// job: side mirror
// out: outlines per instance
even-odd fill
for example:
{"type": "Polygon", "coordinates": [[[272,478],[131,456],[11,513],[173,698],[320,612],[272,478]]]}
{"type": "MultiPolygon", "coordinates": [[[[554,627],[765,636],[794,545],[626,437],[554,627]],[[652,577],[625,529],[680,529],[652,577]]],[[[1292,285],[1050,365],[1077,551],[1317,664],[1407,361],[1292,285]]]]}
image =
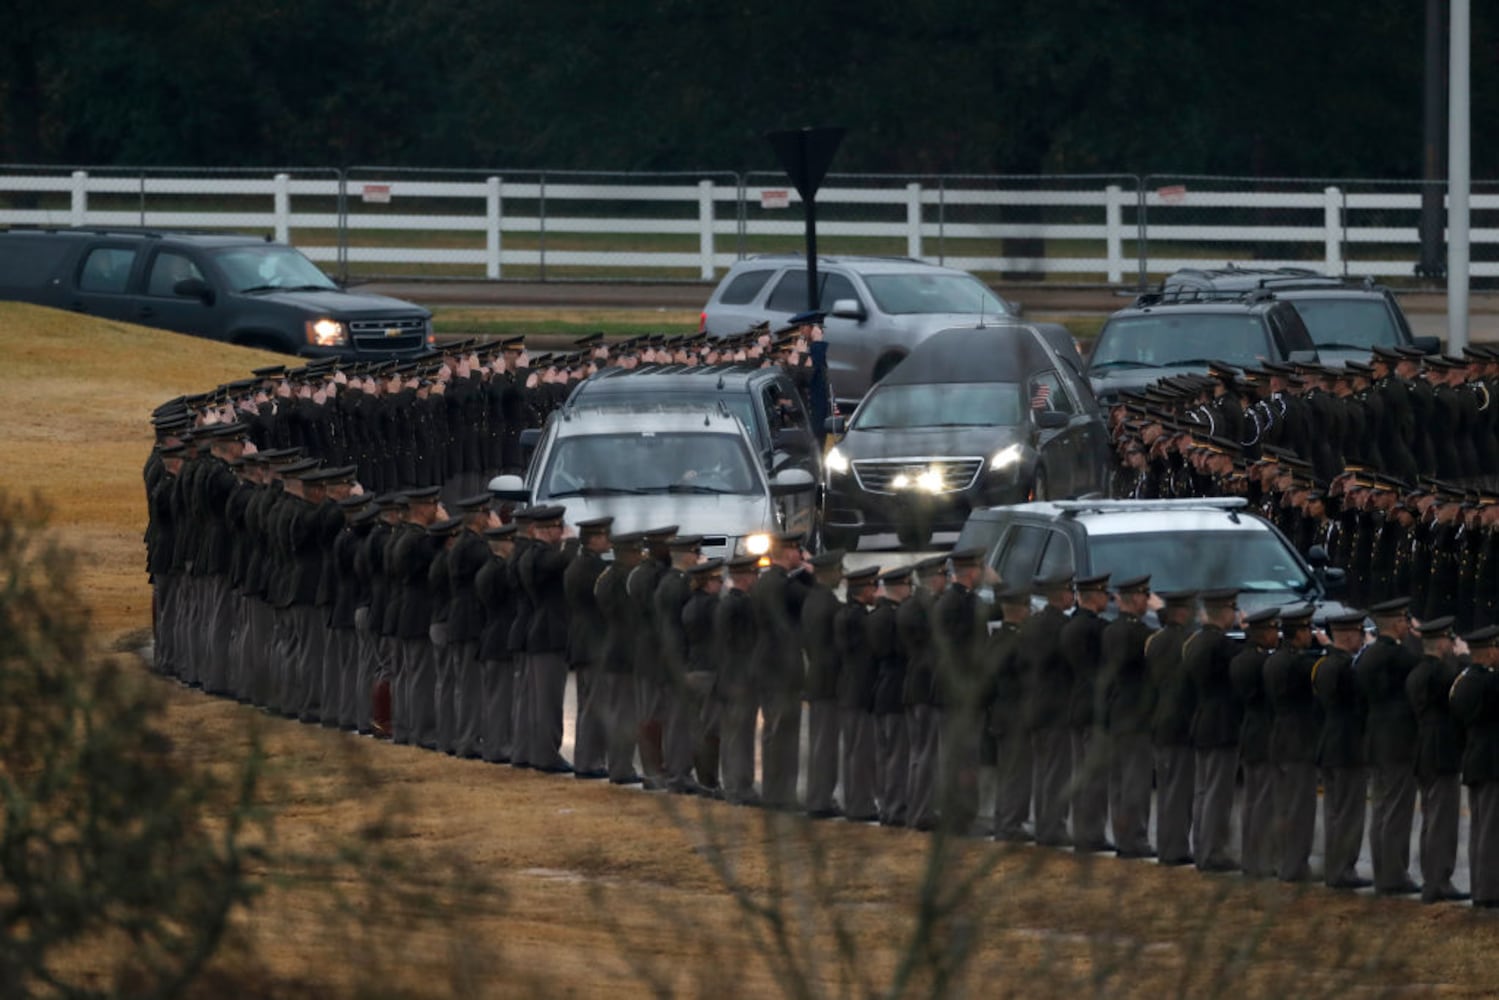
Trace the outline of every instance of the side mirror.
{"type": "Polygon", "coordinates": [[[1441,338],[1437,336],[1418,336],[1412,338],[1412,346],[1420,350],[1427,355],[1435,355],[1441,353],[1441,338]]]}
{"type": "Polygon", "coordinates": [[[1319,544],[1311,547],[1307,554],[1307,560],[1314,569],[1321,569],[1327,565],[1330,560],[1330,556],[1325,547],[1319,544]]]}
{"type": "Polygon", "coordinates": [[[203,279],[190,277],[179,280],[173,287],[173,294],[180,297],[196,298],[200,300],[206,305],[212,305],[215,298],[214,290],[203,279]]]}
{"type": "Polygon", "coordinates": [[[519,476],[511,474],[498,475],[489,481],[488,488],[499,499],[521,502],[527,502],[529,498],[529,492],[525,487],[523,479],[519,476]]]}
{"type": "Polygon", "coordinates": [[[824,430],[826,434],[837,436],[841,436],[847,432],[847,417],[839,415],[825,418],[824,423],[824,430]]]}
{"type": "Polygon", "coordinates": [[[828,314],[838,318],[862,321],[865,317],[865,311],[857,299],[837,299],[833,304],[828,314]]]}
{"type": "Polygon", "coordinates": [[[527,428],[522,430],[519,436],[519,443],[523,451],[529,452],[534,450],[539,443],[542,431],[538,428],[527,428]]]}
{"type": "Polygon", "coordinates": [[[1346,583],[1346,571],[1336,567],[1328,567],[1318,572],[1327,595],[1338,595],[1344,591],[1346,583]]]}
{"type": "Polygon", "coordinates": [[[1068,426],[1071,418],[1068,414],[1057,411],[1047,410],[1035,411],[1035,421],[1038,428],[1043,429],[1059,429],[1068,426]]]}
{"type": "Polygon", "coordinates": [[[770,480],[770,489],[773,496],[781,496],[801,491],[813,487],[816,481],[812,473],[803,468],[793,467],[788,467],[776,473],[770,480]]]}

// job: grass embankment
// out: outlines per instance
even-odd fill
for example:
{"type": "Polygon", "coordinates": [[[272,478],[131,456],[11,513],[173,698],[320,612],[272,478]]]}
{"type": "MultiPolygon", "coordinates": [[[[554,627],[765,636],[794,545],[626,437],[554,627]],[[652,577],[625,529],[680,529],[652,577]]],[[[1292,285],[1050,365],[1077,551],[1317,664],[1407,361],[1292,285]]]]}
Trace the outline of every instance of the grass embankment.
{"type": "MultiPolygon", "coordinates": [[[[251,727],[260,727],[269,756],[279,851],[312,850],[385,824],[397,852],[421,865],[440,857],[495,882],[499,892],[447,906],[396,892],[382,870],[336,877],[350,905],[340,909],[323,890],[294,881],[276,887],[237,922],[233,946],[217,959],[199,996],[613,996],[645,994],[648,975],[691,995],[737,996],[768,993],[778,985],[748,932],[760,922],[745,908],[784,895],[788,949],[818,951],[809,976],[825,985],[838,977],[840,951],[855,974],[886,982],[913,928],[930,839],[926,835],[834,823],[811,826],[780,817],[465,762],[265,717],[251,709],[171,686],[167,721],[175,750],[211,766],[225,766],[245,753],[251,727]],[[731,896],[710,864],[718,844],[748,894],[731,896]],[[437,905],[443,919],[413,926],[413,907],[437,905]]],[[[1179,995],[1294,996],[1405,991],[1479,997],[1499,992],[1499,921],[1473,911],[1247,882],[1147,864],[1024,848],[995,858],[994,871],[971,881],[978,902],[965,916],[938,927],[935,946],[970,937],[979,957],[951,988],[976,996],[1179,995]]],[[[86,553],[83,587],[103,637],[148,626],[149,602],[139,538],[145,519],[139,472],[149,443],[148,413],[163,398],[240,375],[268,356],[183,337],[20,306],[0,306],[0,349],[8,362],[0,462],[8,490],[41,492],[55,503],[59,530],[86,553]]],[[[993,849],[969,843],[957,850],[966,865],[993,849]]]]}

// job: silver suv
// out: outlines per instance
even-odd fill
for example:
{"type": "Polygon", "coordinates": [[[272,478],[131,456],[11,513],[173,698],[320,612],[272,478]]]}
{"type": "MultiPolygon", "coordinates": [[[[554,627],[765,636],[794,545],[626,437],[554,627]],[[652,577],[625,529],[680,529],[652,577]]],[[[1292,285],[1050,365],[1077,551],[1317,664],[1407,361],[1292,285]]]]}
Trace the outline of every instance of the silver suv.
{"type": "MultiPolygon", "coordinates": [[[[1019,317],[1021,308],[994,293],[987,285],[965,271],[933,265],[911,258],[841,256],[818,258],[819,306],[827,312],[824,329],[828,346],[829,375],[838,403],[851,406],[864,396],[871,386],[903,359],[915,345],[936,331],[972,324],[979,316],[992,325],[996,318],[1019,317]]],[[[756,255],[735,264],[722,279],[701,313],[700,330],[719,337],[739,333],[762,321],[777,327],[808,305],[805,257],[789,254],[756,255]]]]}
{"type": "Polygon", "coordinates": [[[501,498],[565,506],[567,524],[603,516],[614,516],[613,531],[620,534],[675,523],[682,534],[702,535],[704,556],[764,555],[770,547],[770,534],[784,528],[774,499],[779,494],[807,490],[814,476],[803,468],[785,468],[768,479],[745,428],[725,405],[711,406],[566,406],[551,415],[533,454],[526,476],[499,475],[489,485],[501,498]]]}

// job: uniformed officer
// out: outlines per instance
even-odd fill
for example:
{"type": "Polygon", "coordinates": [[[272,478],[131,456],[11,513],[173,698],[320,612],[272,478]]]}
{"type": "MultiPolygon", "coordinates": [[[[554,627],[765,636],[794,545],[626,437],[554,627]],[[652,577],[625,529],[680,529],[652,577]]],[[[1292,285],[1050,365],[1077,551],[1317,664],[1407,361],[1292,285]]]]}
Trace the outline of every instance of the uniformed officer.
{"type": "Polygon", "coordinates": [[[643,627],[627,588],[631,574],[644,558],[644,535],[640,532],[624,532],[611,536],[613,560],[595,581],[595,598],[604,623],[604,633],[600,684],[604,685],[607,768],[611,783],[622,785],[639,784],[642,780],[634,765],[639,736],[634,671],[637,630],[643,627]]]}
{"type": "Polygon", "coordinates": [[[485,608],[476,587],[478,573],[493,559],[483,532],[499,525],[499,518],[492,509],[492,497],[488,492],[462,498],[454,503],[463,525],[446,559],[450,597],[448,621],[448,641],[452,665],[451,691],[453,724],[452,751],[459,758],[474,759],[480,758],[485,712],[485,669],[479,653],[485,622],[485,608]]]}
{"type": "Polygon", "coordinates": [[[1102,616],[1109,603],[1108,574],[1076,578],[1076,608],[1061,632],[1061,650],[1071,669],[1072,685],[1068,709],[1072,756],[1071,839],[1076,853],[1089,853],[1114,850],[1106,835],[1108,812],[1108,762],[1102,730],[1104,715],[1102,679],[1102,635],[1108,623],[1102,616]]]}
{"type": "Polygon", "coordinates": [[[1238,623],[1237,590],[1218,589],[1201,592],[1203,626],[1184,642],[1181,667],[1192,689],[1194,706],[1191,724],[1191,742],[1195,752],[1194,803],[1192,818],[1194,858],[1199,871],[1222,872],[1239,870],[1239,863],[1230,854],[1231,829],[1242,708],[1233,689],[1230,667],[1242,644],[1225,633],[1238,623]]]}
{"type": "Polygon", "coordinates": [[[1149,575],[1115,580],[1115,599],[1120,614],[1105,629],[1101,639],[1106,711],[1105,724],[1108,736],[1108,753],[1111,764],[1109,779],[1109,809],[1114,840],[1120,858],[1144,858],[1156,856],[1148,837],[1153,769],[1150,723],[1155,702],[1144,648],[1151,631],[1142,620],[1150,604],[1149,575]]]}
{"type": "Polygon", "coordinates": [[[713,630],[717,640],[717,672],[714,693],[720,716],[721,748],[721,782],[725,800],[736,805],[758,805],[760,800],[754,788],[755,730],[758,706],[752,670],[755,642],[755,617],[749,594],[759,575],[758,559],[750,554],[729,559],[727,586],[714,610],[713,630]]]}
{"type": "Polygon", "coordinates": [[[1020,629],[1018,640],[1024,672],[1024,720],[1032,751],[1035,842],[1045,846],[1068,846],[1067,820],[1072,778],[1071,737],[1068,712],[1073,686],[1072,666],[1062,649],[1062,632],[1075,601],[1072,573],[1061,573],[1032,581],[1032,588],[1047,602],[1039,612],[1028,617],[1020,629]]]}
{"type": "Polygon", "coordinates": [[[434,670],[432,692],[435,739],[435,750],[455,755],[456,723],[456,660],[454,648],[449,640],[448,625],[452,603],[448,559],[464,524],[461,517],[448,517],[427,526],[427,534],[435,540],[438,547],[429,566],[428,577],[428,591],[431,613],[429,632],[432,647],[431,657],[434,670]]]}
{"type": "Polygon", "coordinates": [[[939,817],[945,828],[953,834],[969,835],[978,811],[978,776],[984,696],[989,686],[981,655],[987,631],[988,611],[974,591],[983,576],[982,549],[965,549],[951,552],[952,580],[933,606],[932,637],[936,652],[937,692],[939,703],[939,817]]]}
{"type": "Polygon", "coordinates": [[[1275,874],[1275,827],[1274,823],[1272,766],[1269,762],[1269,746],[1273,715],[1264,681],[1264,665],[1278,641],[1279,608],[1268,607],[1244,617],[1246,640],[1229,665],[1229,679],[1243,714],[1239,734],[1239,760],[1243,775],[1243,807],[1241,815],[1241,868],[1246,878],[1268,878],[1275,874]]]}
{"type": "Polygon", "coordinates": [[[515,669],[508,642],[515,612],[515,598],[509,564],[513,556],[518,525],[513,522],[485,529],[482,534],[490,556],[475,576],[475,590],[483,609],[484,620],[477,654],[482,666],[482,688],[481,751],[484,761],[495,764],[510,763],[513,750],[514,691],[515,669]]]}
{"type": "Polygon", "coordinates": [[[1372,885],[1370,880],[1358,875],[1356,869],[1365,831],[1368,780],[1364,750],[1367,704],[1355,678],[1355,658],[1364,649],[1364,612],[1358,611],[1328,618],[1326,622],[1332,646],[1313,666],[1312,687],[1325,712],[1317,758],[1324,775],[1323,823],[1324,829],[1325,884],[1332,888],[1357,889],[1372,885]]]}
{"type": "Polygon", "coordinates": [[[401,495],[402,521],[392,534],[386,556],[387,570],[396,589],[394,636],[398,645],[396,681],[392,693],[395,742],[419,745],[434,750],[437,744],[434,690],[436,669],[431,634],[431,603],[428,581],[431,564],[439,548],[441,540],[427,534],[426,527],[447,517],[438,497],[440,488],[434,486],[408,491],[401,495]]]}
{"type": "Polygon", "coordinates": [[[843,549],[832,549],[810,558],[813,575],[803,606],[800,622],[801,640],[807,658],[804,697],[807,704],[809,745],[807,764],[805,807],[810,818],[825,819],[841,815],[835,797],[839,774],[839,747],[840,735],[838,691],[840,659],[834,622],[842,605],[836,592],[842,577],[843,549]]]}
{"type": "MultiPolygon", "coordinates": [[[[635,693],[635,714],[644,785],[649,790],[666,790],[666,779],[663,742],[666,707],[662,698],[666,675],[663,671],[660,626],[656,608],[656,592],[661,579],[671,566],[672,555],[667,543],[676,535],[677,525],[646,529],[642,534],[646,556],[629,573],[626,588],[636,613],[635,642],[632,659],[635,693]]],[[[679,621],[680,607],[676,611],[679,621]]]]}
{"type": "Polygon", "coordinates": [[[527,693],[531,700],[528,762],[534,769],[549,773],[573,773],[573,766],[560,753],[563,731],[564,700],[568,670],[565,656],[567,644],[567,605],[563,577],[574,553],[563,545],[565,507],[558,505],[531,508],[529,512],[534,542],[519,557],[518,576],[532,606],[525,639],[528,682],[527,693]]]}
{"type": "Polygon", "coordinates": [[[878,760],[876,745],[877,726],[874,711],[877,665],[869,640],[867,620],[876,600],[879,566],[869,566],[842,574],[847,600],[835,616],[834,628],[839,666],[836,689],[842,743],[841,764],[843,814],[849,822],[864,823],[878,821],[877,792],[878,760]]]}
{"type": "Polygon", "coordinates": [[[985,653],[985,671],[990,680],[986,726],[996,745],[999,767],[993,834],[998,841],[1020,843],[1034,841],[1034,834],[1028,826],[1032,808],[1034,773],[1033,747],[1027,727],[1025,691],[1026,687],[1026,667],[1022,652],[1022,631],[1031,615],[1031,590],[1026,585],[1003,588],[996,597],[1003,620],[987,637],[985,653]]]}
{"type": "Polygon", "coordinates": [[[1471,894],[1474,907],[1499,908],[1499,673],[1499,626],[1490,626],[1461,637],[1469,652],[1469,662],[1452,687],[1450,697],[1453,714],[1465,729],[1462,781],[1469,789],[1470,831],[1468,857],[1471,875],[1471,894]]]}
{"type": "Polygon", "coordinates": [[[1406,678],[1405,690],[1417,722],[1417,734],[1414,773],[1419,786],[1421,826],[1419,845],[1423,903],[1464,900],[1470,897],[1452,884],[1458,849],[1463,733],[1452,712],[1448,696],[1460,672],[1454,649],[1451,616],[1425,621],[1413,627],[1422,644],[1422,655],[1406,678]]]}
{"type": "Polygon", "coordinates": [[[897,827],[906,825],[908,817],[909,738],[903,698],[907,674],[907,656],[900,641],[898,621],[899,610],[911,597],[911,566],[886,571],[879,576],[881,591],[875,606],[866,619],[870,648],[875,659],[876,673],[874,710],[877,724],[878,790],[879,821],[882,825],[897,827]]]}
{"type": "Polygon", "coordinates": [[[1155,699],[1151,719],[1151,736],[1154,749],[1157,793],[1157,847],[1159,862],[1164,865],[1192,864],[1191,840],[1195,779],[1195,758],[1191,735],[1191,724],[1195,705],[1193,689],[1182,664],[1182,651],[1196,616],[1197,594],[1191,590],[1161,593],[1165,605],[1159,613],[1161,627],[1146,640],[1144,654],[1155,699]]]}
{"type": "Polygon", "coordinates": [[[687,642],[681,616],[693,589],[686,572],[701,562],[701,535],[677,535],[667,543],[671,564],[659,577],[654,600],[657,631],[661,644],[658,650],[657,696],[662,716],[663,769],[668,791],[680,794],[698,794],[704,790],[693,778],[694,734],[699,724],[684,693],[687,668],[687,642]]]}
{"type": "Polygon", "coordinates": [[[678,693],[692,721],[692,768],[697,785],[707,795],[720,798],[719,763],[721,739],[717,706],[712,696],[717,672],[717,642],[714,632],[714,616],[724,582],[724,559],[712,558],[694,565],[687,571],[692,589],[682,613],[683,630],[686,642],[686,667],[684,685],[678,693]]]}
{"type": "Polygon", "coordinates": [[[937,726],[936,689],[936,653],[931,637],[931,617],[935,603],[945,589],[948,581],[946,554],[926,558],[913,565],[912,573],[919,585],[910,599],[897,610],[896,621],[901,647],[908,661],[904,697],[910,755],[910,767],[907,786],[908,824],[916,830],[931,830],[935,825],[938,810],[936,798],[940,736],[937,726]]]}
{"type": "Polygon", "coordinates": [[[762,802],[767,808],[787,810],[797,808],[797,783],[799,767],[801,699],[804,684],[800,626],[802,608],[810,586],[803,568],[802,532],[784,532],[773,536],[769,565],[760,575],[749,592],[755,627],[755,643],[750,663],[753,685],[760,702],[763,726],[761,734],[762,802]]]}
{"type": "Polygon", "coordinates": [[[1371,813],[1369,835],[1376,893],[1388,895],[1414,894],[1422,890],[1409,876],[1410,847],[1416,792],[1414,765],[1418,726],[1406,692],[1407,678],[1419,658],[1404,645],[1411,629],[1407,613],[1409,598],[1396,598],[1369,607],[1376,631],[1375,638],[1358,656],[1354,673],[1369,708],[1365,737],[1365,754],[1371,775],[1371,813]]]}
{"type": "Polygon", "coordinates": [[[611,549],[609,531],[614,518],[606,516],[577,522],[578,549],[564,572],[563,584],[568,610],[566,658],[575,680],[576,708],[573,764],[575,777],[582,780],[608,778],[605,694],[605,684],[601,681],[607,627],[596,593],[597,581],[607,568],[602,555],[611,549]]]}
{"type": "Polygon", "coordinates": [[[1272,721],[1268,754],[1272,770],[1272,797],[1277,861],[1275,874],[1283,882],[1301,882],[1309,877],[1309,860],[1314,836],[1318,789],[1316,767],[1323,713],[1311,685],[1311,673],[1317,657],[1311,625],[1312,605],[1284,609],[1281,614],[1281,643],[1266,659],[1264,671],[1266,693],[1271,705],[1272,721]]]}

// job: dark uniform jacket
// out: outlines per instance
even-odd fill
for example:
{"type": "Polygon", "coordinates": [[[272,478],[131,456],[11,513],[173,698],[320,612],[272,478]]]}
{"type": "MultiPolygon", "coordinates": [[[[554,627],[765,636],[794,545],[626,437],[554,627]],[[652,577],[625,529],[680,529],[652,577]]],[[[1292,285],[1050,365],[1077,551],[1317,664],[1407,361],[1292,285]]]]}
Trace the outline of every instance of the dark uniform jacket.
{"type": "Polygon", "coordinates": [[[1229,677],[1235,696],[1243,710],[1239,736],[1240,760],[1247,765],[1269,762],[1269,746],[1274,717],[1264,679],[1264,666],[1270,652],[1246,642],[1229,664],[1229,677]]]}
{"type": "Polygon", "coordinates": [[[1371,766],[1406,765],[1414,762],[1417,742],[1417,721],[1406,690],[1406,681],[1419,658],[1391,637],[1380,634],[1358,657],[1354,673],[1369,708],[1365,736],[1365,758],[1371,766]]]}
{"type": "Polygon", "coordinates": [[[657,676],[658,680],[680,680],[685,674],[687,667],[687,642],[682,623],[682,613],[691,593],[691,585],[685,571],[667,567],[659,576],[653,600],[656,629],[658,640],[658,663],[665,672],[657,676]]]}
{"type": "Polygon", "coordinates": [[[1105,716],[1102,679],[1103,654],[1102,649],[1102,638],[1108,622],[1090,610],[1078,606],[1061,631],[1061,651],[1071,669],[1072,687],[1068,703],[1068,724],[1075,729],[1087,729],[1102,723],[1105,716]]]}
{"type": "Polygon", "coordinates": [[[800,619],[801,643],[806,655],[805,698],[809,701],[830,700],[838,697],[840,666],[840,654],[835,632],[835,621],[844,605],[831,588],[823,584],[814,582],[807,591],[800,619]]]}
{"type": "Polygon", "coordinates": [[[782,567],[773,564],[763,572],[748,593],[753,610],[756,636],[750,667],[755,690],[762,698],[781,702],[799,700],[804,686],[802,655],[800,640],[800,617],[809,586],[804,573],[790,574],[782,567]]]}
{"type": "Polygon", "coordinates": [[[755,617],[750,597],[746,591],[731,588],[725,590],[715,608],[713,630],[717,641],[716,656],[718,667],[714,691],[719,700],[745,706],[753,704],[754,694],[752,662],[756,640],[755,617]]]}
{"type": "Polygon", "coordinates": [[[1499,779],[1499,674],[1469,663],[1454,683],[1450,695],[1452,714],[1462,725],[1466,734],[1462,762],[1462,782],[1471,786],[1483,785],[1499,779]]]}
{"type": "Polygon", "coordinates": [[[488,662],[501,662],[510,659],[509,636],[515,612],[515,599],[510,568],[505,558],[492,554],[475,576],[475,590],[484,610],[484,618],[479,643],[479,659],[488,662]]]}
{"type": "Polygon", "coordinates": [[[441,540],[429,535],[422,527],[410,524],[401,524],[394,533],[395,540],[389,568],[398,586],[399,603],[394,634],[399,639],[427,639],[432,621],[432,599],[427,582],[432,562],[440,548],[441,540]]]}
{"type": "Polygon", "coordinates": [[[1027,727],[1025,663],[1022,653],[1021,625],[1005,620],[987,637],[985,655],[989,683],[985,698],[987,709],[987,731],[999,742],[1026,739],[1027,727]]]}
{"type": "Polygon", "coordinates": [[[1069,621],[1062,609],[1049,605],[1026,619],[1019,627],[1019,644],[1024,674],[1024,712],[1027,728],[1031,731],[1068,725],[1069,707],[1073,686],[1072,667],[1062,648],[1062,631],[1069,621]]]}
{"type": "Polygon", "coordinates": [[[1312,675],[1313,690],[1324,711],[1324,721],[1318,748],[1318,763],[1324,767],[1350,768],[1363,766],[1366,762],[1364,751],[1364,737],[1368,705],[1355,679],[1354,658],[1341,649],[1332,648],[1314,664],[1312,675]]]}
{"type": "Polygon", "coordinates": [[[1155,698],[1151,720],[1152,741],[1157,747],[1191,746],[1191,725],[1195,707],[1194,691],[1182,664],[1182,652],[1188,634],[1184,626],[1168,624],[1161,627],[1146,641],[1144,654],[1155,698]]]}
{"type": "Polygon", "coordinates": [[[935,594],[924,588],[919,588],[896,610],[896,624],[901,646],[906,658],[906,674],[903,701],[906,706],[935,705],[936,694],[935,653],[931,639],[931,613],[935,603],[935,594]]]}
{"type": "Polygon", "coordinates": [[[476,579],[479,572],[494,559],[489,547],[481,535],[474,531],[464,530],[459,532],[446,560],[446,566],[449,577],[450,604],[448,620],[448,642],[454,645],[470,642],[478,642],[484,629],[484,607],[476,588],[476,579]]]}
{"type": "Polygon", "coordinates": [[[959,583],[952,582],[934,604],[933,615],[932,643],[936,651],[937,697],[939,705],[949,708],[967,707],[977,712],[981,708],[979,702],[987,688],[982,667],[981,654],[987,632],[987,610],[973,591],[959,583]]]}
{"type": "Polygon", "coordinates": [[[1210,750],[1238,745],[1242,719],[1242,707],[1234,691],[1229,667],[1243,644],[1228,636],[1216,625],[1205,624],[1185,642],[1182,655],[1182,666],[1193,692],[1194,710],[1191,722],[1191,743],[1196,750],[1210,750]]]}
{"type": "Polygon", "coordinates": [[[839,664],[836,691],[839,708],[873,712],[875,705],[876,663],[866,630],[870,607],[855,601],[850,601],[838,608],[834,621],[834,628],[839,664]]]}
{"type": "Polygon", "coordinates": [[[695,589],[690,594],[681,614],[682,628],[686,646],[686,671],[690,674],[712,674],[716,672],[716,645],[714,633],[714,613],[719,599],[702,589],[695,589]]]}
{"type": "Polygon", "coordinates": [[[597,582],[607,565],[599,554],[581,547],[564,572],[563,587],[568,611],[566,653],[567,662],[573,669],[583,669],[602,663],[607,627],[596,593],[597,582]]]}
{"type": "Polygon", "coordinates": [[[1138,617],[1122,613],[1105,628],[1101,641],[1104,658],[1103,681],[1106,691],[1107,713],[1105,723],[1110,734],[1148,734],[1154,706],[1154,694],[1145,657],[1145,645],[1151,630],[1138,617]]]}
{"type": "Polygon", "coordinates": [[[876,674],[874,712],[881,715],[900,714],[904,708],[904,693],[907,671],[907,657],[900,639],[897,618],[900,605],[886,597],[880,597],[865,620],[870,648],[875,661],[876,674]]]}
{"type": "Polygon", "coordinates": [[[1282,644],[1266,658],[1264,671],[1266,692],[1273,715],[1269,750],[1271,763],[1315,763],[1323,724],[1323,710],[1312,688],[1311,673],[1318,655],[1311,650],[1298,649],[1288,644],[1282,644]]]}
{"type": "Polygon", "coordinates": [[[1448,697],[1459,674],[1458,664],[1430,656],[1424,656],[1415,665],[1406,678],[1406,695],[1418,722],[1415,762],[1415,774],[1420,781],[1429,781],[1440,776],[1458,774],[1461,769],[1464,741],[1463,730],[1452,712],[1448,697]]]}
{"type": "Polygon", "coordinates": [[[597,606],[604,622],[604,641],[601,660],[607,673],[626,675],[633,673],[637,631],[641,627],[635,606],[627,590],[630,573],[619,562],[610,564],[595,581],[595,594],[597,606]]]}

